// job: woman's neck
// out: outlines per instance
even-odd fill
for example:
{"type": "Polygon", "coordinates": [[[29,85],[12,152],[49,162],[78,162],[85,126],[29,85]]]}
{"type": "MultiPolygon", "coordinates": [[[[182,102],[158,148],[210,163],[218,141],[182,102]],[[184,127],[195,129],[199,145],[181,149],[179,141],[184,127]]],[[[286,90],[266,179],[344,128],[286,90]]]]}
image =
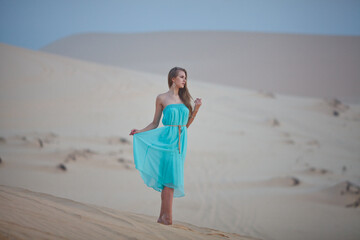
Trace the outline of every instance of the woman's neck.
{"type": "Polygon", "coordinates": [[[172,96],[177,97],[179,97],[179,88],[175,86],[175,87],[172,86],[169,90],[169,92],[172,96]]]}

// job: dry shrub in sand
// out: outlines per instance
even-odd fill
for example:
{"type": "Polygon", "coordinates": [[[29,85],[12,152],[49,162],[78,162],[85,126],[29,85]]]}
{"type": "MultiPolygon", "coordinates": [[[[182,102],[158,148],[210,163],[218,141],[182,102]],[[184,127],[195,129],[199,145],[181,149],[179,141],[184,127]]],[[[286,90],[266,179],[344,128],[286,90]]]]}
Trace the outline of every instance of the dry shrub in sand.
{"type": "Polygon", "coordinates": [[[328,202],[339,205],[344,206],[348,208],[352,207],[355,208],[359,207],[360,203],[360,186],[348,181],[344,181],[322,191],[322,196],[326,198],[328,202]]]}
{"type": "Polygon", "coordinates": [[[275,95],[274,93],[262,90],[260,90],[258,91],[259,95],[260,95],[267,98],[275,99],[275,95]]]}
{"type": "Polygon", "coordinates": [[[320,168],[311,167],[309,168],[306,170],[305,169],[305,173],[313,174],[318,175],[323,175],[331,173],[332,172],[326,169],[320,168]]]}
{"type": "Polygon", "coordinates": [[[325,99],[325,103],[326,103],[329,109],[329,110],[333,116],[339,116],[341,112],[342,113],[348,110],[349,108],[349,106],[344,104],[339,100],[335,98],[331,99],[325,99]]]}
{"type": "Polygon", "coordinates": [[[62,164],[60,164],[56,167],[62,170],[65,171],[67,170],[67,169],[65,165],[61,163],[62,164]]]}
{"type": "Polygon", "coordinates": [[[290,176],[287,176],[283,177],[276,177],[271,179],[266,183],[270,186],[283,187],[287,187],[296,186],[300,184],[300,180],[298,178],[290,176]]]}

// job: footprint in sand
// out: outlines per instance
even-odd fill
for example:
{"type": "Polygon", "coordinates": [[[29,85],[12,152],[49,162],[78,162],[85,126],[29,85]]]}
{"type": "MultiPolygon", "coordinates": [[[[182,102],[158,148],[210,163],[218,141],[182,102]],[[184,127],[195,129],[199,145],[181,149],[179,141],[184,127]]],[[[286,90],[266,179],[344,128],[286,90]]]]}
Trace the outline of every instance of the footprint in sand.
{"type": "Polygon", "coordinates": [[[132,160],[126,160],[125,158],[121,157],[119,159],[118,157],[118,162],[122,164],[125,169],[135,169],[135,167],[132,160]]]}
{"type": "Polygon", "coordinates": [[[16,135],[15,140],[20,140],[22,143],[27,145],[28,146],[34,146],[34,147],[36,146],[42,148],[43,148],[44,144],[44,143],[40,138],[32,136],[17,136],[16,135]]]}
{"type": "Polygon", "coordinates": [[[333,203],[341,205],[346,207],[347,208],[358,208],[360,205],[360,186],[357,185],[349,181],[345,181],[337,184],[324,190],[320,192],[323,193],[323,197],[327,198],[327,200],[333,203]]]}
{"type": "Polygon", "coordinates": [[[275,177],[268,180],[266,180],[262,182],[260,182],[261,185],[265,184],[266,186],[273,187],[291,187],[300,185],[301,181],[297,178],[292,176],[285,176],[283,177],[275,177]]]}
{"type": "Polygon", "coordinates": [[[46,145],[44,144],[50,144],[55,143],[58,137],[59,136],[54,133],[50,132],[51,133],[44,133],[46,134],[38,133],[34,133],[30,134],[27,136],[15,136],[15,140],[19,140],[27,144],[28,145],[33,145],[42,148],[46,145]]]}
{"type": "Polygon", "coordinates": [[[306,144],[310,146],[313,146],[320,147],[320,143],[315,139],[313,139],[306,142],[306,144]]]}
{"type": "Polygon", "coordinates": [[[279,127],[280,126],[280,122],[275,118],[268,120],[267,123],[269,126],[274,127],[279,127]]]}
{"type": "Polygon", "coordinates": [[[295,141],[291,139],[287,139],[283,141],[285,142],[284,143],[291,145],[294,145],[295,143],[295,141]]]}
{"type": "Polygon", "coordinates": [[[337,117],[341,116],[344,113],[348,111],[350,107],[349,106],[344,104],[339,100],[335,98],[331,98],[333,99],[324,99],[320,102],[317,103],[311,107],[311,108],[315,110],[326,114],[330,116],[337,117]]]}
{"type": "Polygon", "coordinates": [[[330,109],[330,110],[332,113],[332,115],[337,117],[338,116],[342,113],[343,113],[349,109],[349,106],[344,104],[339,100],[335,98],[331,99],[326,99],[325,101],[330,109]]]}
{"type": "Polygon", "coordinates": [[[123,144],[128,145],[132,143],[126,138],[124,137],[111,137],[107,139],[107,142],[110,144],[123,144]]]}
{"type": "Polygon", "coordinates": [[[172,227],[181,229],[189,231],[191,231],[196,232],[194,230],[190,228],[183,225],[175,224],[174,224],[170,226],[172,226],[172,227]]]}
{"type": "Polygon", "coordinates": [[[290,138],[291,136],[291,134],[287,132],[282,132],[281,135],[287,138],[290,138]]]}
{"type": "Polygon", "coordinates": [[[74,150],[69,153],[66,157],[64,161],[64,163],[70,162],[71,161],[75,161],[79,159],[87,159],[91,156],[97,154],[97,152],[93,151],[90,149],[85,149],[81,150],[74,150]]]}
{"type": "Polygon", "coordinates": [[[319,168],[311,167],[303,171],[304,173],[314,175],[323,175],[329,174],[333,173],[329,170],[323,168],[319,168]]]}
{"type": "Polygon", "coordinates": [[[284,139],[283,142],[290,145],[295,145],[296,142],[292,139],[291,138],[291,134],[287,132],[282,132],[281,135],[285,137],[285,141],[284,139]]]}
{"type": "MultiPolygon", "coordinates": [[[[223,233],[219,232],[216,230],[212,230],[212,232],[208,233],[203,233],[203,234],[211,236],[219,236],[229,238],[228,236],[223,233]]],[[[185,230],[188,231],[196,232],[196,231],[190,228],[183,225],[175,224],[173,224],[172,227],[185,230]]],[[[198,232],[201,233],[203,232],[198,232]]]]}
{"type": "Polygon", "coordinates": [[[346,205],[347,208],[351,207],[355,208],[359,207],[360,203],[360,196],[357,200],[350,204],[346,205]]]}
{"type": "Polygon", "coordinates": [[[259,90],[258,93],[259,95],[264,97],[266,98],[275,99],[276,97],[274,93],[262,90],[259,90]]]}
{"type": "Polygon", "coordinates": [[[300,179],[294,176],[275,176],[270,178],[256,181],[251,182],[247,183],[251,186],[258,187],[269,187],[280,188],[285,187],[283,188],[299,186],[302,183],[300,179]]]}

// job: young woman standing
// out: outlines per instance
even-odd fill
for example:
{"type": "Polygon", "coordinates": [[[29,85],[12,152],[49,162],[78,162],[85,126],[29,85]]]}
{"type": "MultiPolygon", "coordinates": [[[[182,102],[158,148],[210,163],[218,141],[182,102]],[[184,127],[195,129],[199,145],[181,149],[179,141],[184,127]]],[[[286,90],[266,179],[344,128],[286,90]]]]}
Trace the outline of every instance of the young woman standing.
{"type": "Polygon", "coordinates": [[[130,135],[134,135],[133,142],[133,152],[136,169],[138,169],[145,184],[161,193],[161,206],[160,215],[157,222],[168,225],[172,225],[172,207],[173,197],[181,197],[185,196],[184,189],[184,164],[187,148],[187,129],[193,121],[202,103],[200,97],[194,101],[195,105],[194,110],[191,104],[191,96],[187,88],[187,71],[179,67],[173,67],[168,74],[168,81],[169,91],[158,95],[156,99],[156,108],[153,121],[146,127],[140,130],[132,129],[130,135]],[[163,117],[162,122],[164,126],[157,129],[163,112],[163,117]]]}

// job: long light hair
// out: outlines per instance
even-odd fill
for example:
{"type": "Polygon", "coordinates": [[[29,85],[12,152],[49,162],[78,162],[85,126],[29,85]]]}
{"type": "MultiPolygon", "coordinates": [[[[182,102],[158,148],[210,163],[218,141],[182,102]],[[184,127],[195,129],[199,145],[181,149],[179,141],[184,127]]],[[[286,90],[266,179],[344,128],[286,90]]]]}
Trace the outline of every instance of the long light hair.
{"type": "Polygon", "coordinates": [[[172,84],[173,84],[172,79],[177,77],[179,73],[179,71],[183,71],[184,72],[186,77],[186,81],[184,87],[179,89],[179,96],[182,101],[186,106],[189,110],[189,119],[193,111],[193,109],[191,103],[192,96],[191,96],[187,87],[187,71],[183,68],[179,67],[175,67],[171,69],[168,74],[168,85],[170,89],[172,84]]]}

